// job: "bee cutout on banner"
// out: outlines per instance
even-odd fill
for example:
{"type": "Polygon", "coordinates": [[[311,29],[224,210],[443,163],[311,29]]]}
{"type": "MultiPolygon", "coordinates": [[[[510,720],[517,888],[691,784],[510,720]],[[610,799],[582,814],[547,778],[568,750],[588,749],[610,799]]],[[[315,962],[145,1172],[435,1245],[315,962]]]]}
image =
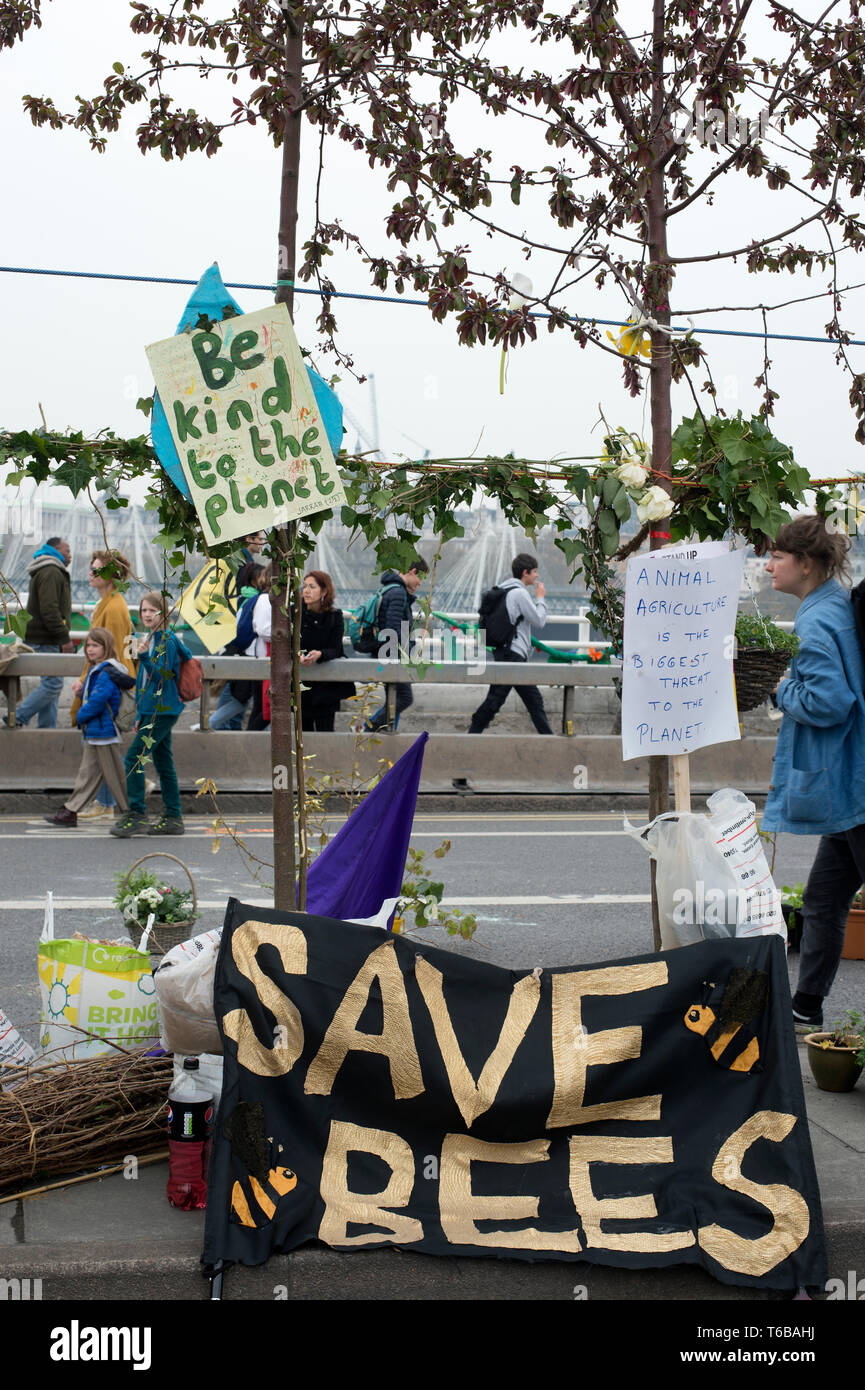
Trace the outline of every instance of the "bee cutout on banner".
{"type": "Polygon", "coordinates": [[[684,1017],[685,1026],[691,1031],[702,1036],[714,1060],[725,1069],[745,1073],[763,1069],[759,1065],[760,1049],[754,1026],[768,1003],[768,975],[764,972],[735,966],[731,971],[720,998],[713,1009],[708,1002],[718,987],[714,983],[704,982],[703,1002],[689,1007],[684,1017]],[[752,1034],[743,1048],[741,1045],[749,1030],[752,1034]]]}

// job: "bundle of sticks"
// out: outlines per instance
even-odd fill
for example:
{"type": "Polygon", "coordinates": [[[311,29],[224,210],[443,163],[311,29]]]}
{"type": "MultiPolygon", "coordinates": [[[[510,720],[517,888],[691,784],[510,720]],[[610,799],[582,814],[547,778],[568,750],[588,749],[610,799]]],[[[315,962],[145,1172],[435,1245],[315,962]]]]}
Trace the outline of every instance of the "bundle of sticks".
{"type": "Polygon", "coordinates": [[[167,1148],[167,1098],[173,1075],[172,1056],[149,1056],[143,1051],[116,1050],[108,1056],[70,1060],[44,1061],[37,1065],[0,1065],[0,1192],[12,1192],[52,1177],[96,1169],[167,1148]]]}

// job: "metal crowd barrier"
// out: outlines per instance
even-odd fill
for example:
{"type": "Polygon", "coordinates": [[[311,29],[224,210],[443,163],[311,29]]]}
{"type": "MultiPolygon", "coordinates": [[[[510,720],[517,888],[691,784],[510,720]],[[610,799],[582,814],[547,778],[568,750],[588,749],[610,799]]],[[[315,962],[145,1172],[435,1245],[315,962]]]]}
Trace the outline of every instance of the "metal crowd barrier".
{"type": "MultiPolygon", "coordinates": [[[[376,658],[354,657],[303,668],[303,684],[337,681],[384,685],[389,724],[394,725],[397,686],[404,683],[434,685],[528,685],[563,688],[562,734],[573,736],[575,697],[578,688],[610,688],[622,668],[613,664],[585,665],[566,665],[550,662],[507,663],[443,661],[420,669],[407,663],[379,662],[376,658]]],[[[5,694],[9,727],[15,727],[15,706],[20,698],[19,681],[22,676],[59,675],[76,679],[81,673],[81,655],[35,653],[17,657],[6,665],[0,678],[0,693],[5,694]]],[[[266,658],[199,656],[204,680],[200,704],[200,732],[208,731],[212,699],[211,682],[232,680],[261,681],[270,678],[270,662],[266,658]]]]}

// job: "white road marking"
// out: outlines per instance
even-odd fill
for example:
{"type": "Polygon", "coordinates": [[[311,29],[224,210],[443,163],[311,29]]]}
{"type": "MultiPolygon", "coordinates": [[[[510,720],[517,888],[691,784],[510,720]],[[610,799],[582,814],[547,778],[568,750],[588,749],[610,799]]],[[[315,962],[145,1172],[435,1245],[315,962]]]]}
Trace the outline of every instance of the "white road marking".
{"type": "MultiPolygon", "coordinates": [[[[560,830],[528,831],[519,829],[492,831],[451,831],[446,827],[441,831],[412,831],[412,839],[422,838],[443,839],[490,837],[524,838],[571,837],[608,837],[625,835],[625,830],[560,830]]],[[[0,840],[33,839],[68,839],[83,832],[91,839],[96,834],[104,836],[108,828],[103,824],[80,826],[73,831],[60,829],[54,830],[34,822],[33,829],[0,835],[0,840]]],[[[272,829],[244,827],[243,823],[231,822],[236,834],[240,835],[259,834],[272,834],[272,829]]],[[[187,840],[210,840],[216,837],[212,830],[187,830],[183,838],[187,840]]],[[[162,837],[136,836],[131,838],[152,843],[156,839],[181,837],[162,837]]],[[[231,838],[227,831],[219,831],[219,838],[231,838]]]]}
{"type": "MultiPolygon", "coordinates": [[[[615,905],[650,903],[649,894],[563,895],[512,896],[445,896],[442,901],[444,906],[615,905]]],[[[102,910],[114,907],[113,899],[92,897],[64,897],[54,896],[55,910],[102,910]]],[[[33,897],[0,901],[0,911],[13,911],[44,910],[45,898],[44,894],[33,897]]],[[[198,901],[198,909],[225,909],[229,896],[237,896],[227,892],[225,898],[198,901]]],[[[244,898],[246,905],[254,907],[273,907],[272,899],[244,898]]]]}

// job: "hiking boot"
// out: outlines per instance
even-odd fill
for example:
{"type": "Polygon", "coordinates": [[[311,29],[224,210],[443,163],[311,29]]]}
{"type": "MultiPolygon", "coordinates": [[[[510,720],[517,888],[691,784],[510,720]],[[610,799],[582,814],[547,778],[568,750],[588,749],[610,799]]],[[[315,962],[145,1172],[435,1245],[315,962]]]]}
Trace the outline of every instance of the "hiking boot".
{"type": "Polygon", "coordinates": [[[43,818],[47,823],[74,829],[77,825],[77,814],[63,806],[56,813],[49,815],[45,815],[43,818]]]}
{"type": "Polygon", "coordinates": [[[150,835],[183,835],[185,832],[185,827],[182,819],[167,816],[163,816],[154,824],[150,826],[146,832],[150,835]]]}
{"type": "Polygon", "coordinates": [[[110,827],[110,834],[123,838],[149,833],[149,825],[146,818],[135,813],[127,812],[116,821],[114,825],[110,827]]]}

